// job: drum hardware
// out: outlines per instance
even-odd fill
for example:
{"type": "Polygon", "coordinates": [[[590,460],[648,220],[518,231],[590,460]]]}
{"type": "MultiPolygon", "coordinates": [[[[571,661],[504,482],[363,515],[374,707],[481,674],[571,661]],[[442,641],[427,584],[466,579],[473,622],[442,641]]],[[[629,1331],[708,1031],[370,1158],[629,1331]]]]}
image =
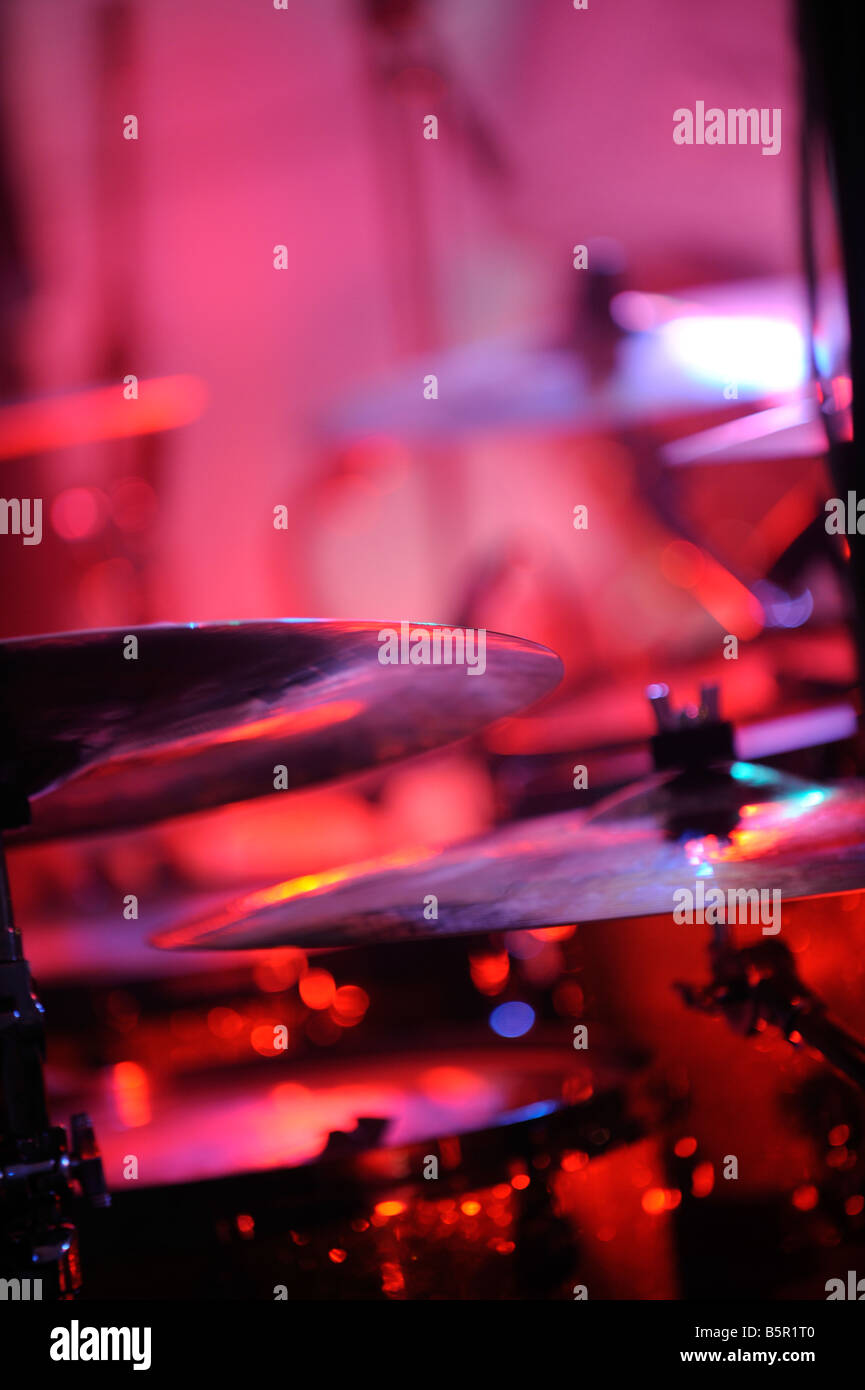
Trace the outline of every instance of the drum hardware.
{"type": "Polygon", "coordinates": [[[77,1227],[71,1219],[80,1196],[96,1209],[109,1206],[110,1200],[90,1119],[85,1112],[71,1117],[69,1140],[63,1128],[52,1125],[48,1114],[43,1073],[45,1047],[42,1005],[36,996],[13,915],[3,848],[0,840],[0,1277],[14,1279],[24,1277],[41,1280],[40,1292],[44,1298],[65,1300],[75,1297],[81,1286],[77,1227]]]}
{"type": "MultiPolygon", "coordinates": [[[[415,866],[377,874],[365,869],[330,891],[323,886],[306,890],[288,883],[240,901],[188,927],[167,933],[157,944],[176,946],[295,944],[337,944],[431,934],[444,930],[491,929],[586,919],[586,900],[600,892],[603,905],[595,915],[620,917],[671,911],[676,883],[708,871],[714,888],[733,892],[769,884],[777,894],[799,876],[819,875],[818,839],[806,834],[804,858],[791,879],[780,865],[780,846],[789,838],[788,867],[793,869],[795,827],[840,793],[806,784],[766,767],[736,763],[733,725],[721,718],[719,686],[703,685],[697,706],[674,710],[668,685],[655,684],[646,692],[659,727],[650,744],[657,773],[640,784],[605,799],[584,815],[566,815],[521,827],[508,826],[485,841],[447,851],[436,861],[421,853],[415,866]],[[647,826],[657,853],[653,867],[636,876],[641,887],[626,907],[619,886],[646,842],[647,826]],[[439,918],[429,929],[415,904],[423,903],[423,891],[437,891],[439,918]],[[751,850],[751,839],[763,831],[763,860],[751,850]],[[611,881],[599,889],[605,848],[611,881]],[[308,929],[279,929],[295,915],[308,929]],[[521,894],[512,881],[524,876],[530,887],[521,894]],[[401,875],[411,887],[401,895],[397,883],[401,875]]],[[[689,1006],[724,1014],[747,1035],[774,1021],[789,1039],[807,1043],[858,1084],[865,1084],[865,1046],[828,1018],[824,1004],[798,980],[788,948],[772,940],[738,952],[719,927],[712,950],[712,981],[705,989],[679,988],[689,1006]]],[[[820,885],[824,893],[843,886],[836,869],[857,867],[846,886],[865,885],[860,814],[843,814],[829,820],[830,857],[839,856],[820,885]]]]}
{"type": "MultiPolygon", "coordinates": [[[[789,1041],[810,1046],[857,1085],[865,1090],[865,1045],[827,1017],[826,1005],[798,979],[793,955],[782,941],[764,940],[753,946],[737,949],[733,943],[729,923],[717,924],[709,950],[711,981],[703,989],[682,984],[675,986],[688,1006],[710,1014],[722,1014],[735,1032],[752,1037],[768,1023],[777,1026],[789,1041]]],[[[648,695],[659,723],[659,733],[652,738],[652,755],[658,771],[673,766],[688,769],[705,768],[719,759],[734,757],[733,726],[720,719],[718,686],[703,686],[699,708],[673,712],[667,685],[649,687],[648,695]]],[[[717,833],[719,826],[706,824],[705,832],[717,833]]]]}
{"type": "MultiPolygon", "coordinates": [[[[801,627],[789,633],[774,629],[740,649],[737,661],[725,660],[720,653],[684,664],[665,663],[665,678],[670,686],[690,689],[721,683],[724,691],[725,717],[735,724],[737,755],[757,759],[774,755],[783,739],[761,735],[760,726],[778,725],[792,717],[803,720],[788,748],[802,750],[849,736],[850,715],[842,732],[823,727],[822,714],[844,706],[853,715],[852,694],[856,678],[855,659],[848,631],[838,623],[823,631],[801,627]]],[[[576,691],[560,689],[542,706],[494,727],[483,738],[484,745],[498,755],[570,755],[574,749],[595,755],[606,750],[637,747],[646,755],[651,734],[657,731],[657,720],[644,694],[647,683],[655,678],[653,670],[642,664],[576,691]]]]}
{"type": "MultiPolygon", "coordinates": [[[[559,678],[562,663],[548,649],[497,634],[486,634],[486,677],[466,692],[464,671],[445,666],[384,668],[379,661],[378,624],[313,621],[142,627],[134,635],[115,630],[0,642],[3,736],[0,740],[0,834],[30,826],[30,799],[47,796],[47,834],[139,823],[273,791],[273,762],[284,764],[292,786],[305,785],[453,741],[546,692],[559,678]],[[62,799],[70,778],[72,801],[64,815],[62,799]],[[60,798],[60,816],[51,823],[53,798],[60,798]],[[76,784],[85,783],[84,802],[75,802],[76,784]]],[[[89,1115],[73,1114],[70,1135],[50,1122],[45,1094],[43,1009],[35,994],[14,915],[0,842],[0,1277],[21,1278],[38,1270],[43,1298],[74,1298],[82,1286],[74,1205],[79,1195],[98,1208],[111,1203],[89,1115]]]]}
{"type": "Polygon", "coordinates": [[[652,684],[646,692],[658,724],[658,732],[651,737],[650,746],[655,770],[705,768],[712,763],[735,760],[734,731],[732,724],[720,718],[720,686],[716,684],[701,685],[699,706],[674,711],[670,701],[670,688],[665,684],[652,684]]]}
{"type": "MultiPolygon", "coordinates": [[[[506,826],[486,840],[435,856],[424,851],[413,866],[384,867],[381,886],[367,868],[332,887],[306,884],[301,893],[267,891],[252,896],[259,908],[289,914],[300,903],[339,923],[338,944],[437,934],[434,922],[420,927],[406,905],[424,902],[418,884],[436,891],[437,875],[443,875],[439,901],[447,912],[449,896],[471,890],[462,907],[475,932],[489,929],[492,909],[506,913],[501,926],[554,925],[552,919],[579,920],[586,892],[601,917],[617,918],[645,911],[654,901],[670,914],[670,886],[694,874],[694,853],[711,864],[719,882],[727,872],[757,883],[774,869],[775,858],[723,857],[739,832],[772,828],[776,812],[788,843],[787,870],[805,884],[837,882],[828,872],[836,854],[851,883],[860,883],[861,794],[853,783],[840,790],[812,786],[764,767],[736,763],[730,723],[721,719],[717,687],[704,684],[696,708],[674,711],[668,687],[657,685],[648,693],[658,727],[652,749],[658,771],[644,782],[598,803],[590,813],[549,818],[552,824],[506,826]],[[535,884],[534,922],[525,922],[526,892],[518,883],[535,884]],[[344,893],[357,915],[356,922],[330,893],[344,893]],[[820,868],[820,845],[829,849],[830,862],[820,868]],[[400,876],[408,876],[408,898],[400,896],[400,876]],[[649,859],[634,863],[649,845],[649,859]],[[684,837],[703,837],[697,847],[684,837]]],[[[842,1068],[855,1066],[858,1044],[828,1020],[816,1001],[803,1008],[804,991],[785,977],[779,965],[777,987],[790,986],[786,994],[763,993],[759,1006],[787,1019],[792,1030],[842,1068]]],[[[89,1186],[97,1200],[105,1192],[88,1123],[75,1120],[70,1155],[59,1139],[28,1156],[26,1174],[5,1162],[4,1186],[25,1176],[30,1189],[77,1168],[79,1186],[89,1186]]],[[[381,1148],[382,1120],[373,1114],[353,1132],[334,1130],[325,1158],[388,1166],[381,1148]]],[[[693,991],[692,998],[716,1010],[752,1004],[742,986],[752,984],[745,963],[724,965],[726,994],[693,991]]],[[[220,911],[219,926],[227,945],[259,945],[252,912],[220,911]]],[[[43,1255],[74,1260],[75,1243],[70,1224],[56,1216],[39,1248],[43,1255]]],[[[6,895],[7,940],[17,943],[18,955],[7,946],[21,998],[29,983],[6,895]]],[[[41,1014],[27,1043],[41,1084],[41,1014]]],[[[205,933],[193,932],[184,944],[209,946],[205,933]]],[[[5,818],[20,824],[24,797],[5,818]]],[[[43,1109],[35,1108],[36,1123],[42,1123],[43,1109]]]]}
{"type": "MultiPolygon", "coordinates": [[[[391,1263],[403,1268],[406,1296],[454,1298],[572,1296],[557,1287],[562,1274],[580,1268],[581,1243],[572,1230],[556,1224],[555,1177],[591,1174],[599,1164],[645,1145],[674,1120],[683,1123],[687,1103],[631,1067],[631,1076],[602,1067],[608,1077],[580,1102],[563,1101],[560,1086],[533,1088],[539,1099],[477,1127],[455,1126],[432,1136],[396,1143],[367,1120],[345,1138],[332,1138],[314,1161],[256,1171],[225,1171],[209,1179],[130,1186],[115,1197],[110,1245],[107,1230],[93,1233],[89,1282],[95,1296],[135,1296],[188,1297],[192,1286],[198,1295],[277,1298],[275,1287],[286,1286],[289,1299],[355,1296],[376,1298],[398,1289],[387,1281],[391,1263]],[[484,1240],[466,1239],[462,1231],[472,1220],[489,1223],[496,1204],[509,1215],[507,1230],[493,1225],[490,1234],[517,1245],[508,1261],[484,1240]],[[118,1272],[111,1259],[117,1244],[136,1253],[118,1272]],[[165,1228],[165,1209],[183,1210],[183,1220],[165,1228]],[[543,1234],[555,1232],[558,1257],[552,1262],[543,1234]],[[431,1156],[437,1160],[439,1176],[425,1180],[431,1156]],[[412,1253],[422,1245],[429,1257],[418,1261],[412,1253]]],[[[553,1071],[568,1065],[567,1053],[558,1047],[549,1050],[553,1071]]],[[[520,1046],[502,1065],[518,1075],[522,1058],[520,1046]]],[[[449,1059],[436,1048],[428,1058],[437,1067],[449,1059]]],[[[652,1157],[660,1181],[661,1159],[652,1157]]]]}
{"type": "MultiPolygon", "coordinates": [[[[703,685],[697,709],[673,710],[666,685],[650,693],[658,728],[649,743],[655,774],[580,813],[500,828],[494,835],[453,849],[276,884],[172,933],[159,944],[194,948],[270,946],[286,940],[329,946],[583,921],[615,921],[667,909],[672,886],[697,872],[723,886],[783,882],[785,897],[865,888],[865,788],[851,781],[837,788],[794,780],[738,760],[731,721],[721,719],[717,688],[703,685]],[[433,926],[421,911],[432,888],[443,907],[433,926]]],[[[52,683],[50,656],[11,643],[0,655],[13,674],[11,703],[0,715],[13,737],[0,739],[0,786],[11,775],[18,790],[0,810],[0,827],[38,838],[142,824],[269,792],[271,763],[285,763],[290,787],[379,765],[482,727],[492,719],[498,696],[471,722],[437,690],[427,706],[418,687],[398,694],[370,678],[371,632],[353,643],[363,625],[341,625],[345,645],[294,629],[308,653],[294,665],[281,644],[275,686],[265,648],[280,639],[271,624],[259,665],[251,648],[237,661],[237,643],[216,641],[189,703],[171,643],[148,633],[159,652],[155,665],[113,668],[109,640],[100,659],[73,639],[56,683],[58,698],[41,727],[29,721],[52,683]],[[82,723],[50,727],[72,706],[82,723]],[[36,677],[14,680],[18,657],[36,677]],[[32,795],[36,824],[25,830],[32,795]],[[79,660],[87,689],[75,686],[79,660]]],[[[595,328],[610,335],[600,358],[583,353],[497,344],[443,358],[436,368],[451,383],[440,410],[420,417],[414,371],[382,398],[382,414],[408,436],[453,438],[507,424],[547,435],[720,405],[719,381],[698,379],[699,352],[655,322],[628,336],[612,334],[606,298],[596,305],[595,328]]],[[[97,1206],[108,1203],[101,1162],[87,1115],[73,1114],[70,1139],[50,1125],[43,1086],[43,1019],[13,917],[0,842],[0,1257],[11,1249],[22,1270],[45,1267],[55,1296],[72,1297],[79,1287],[76,1228],[67,1218],[76,1187],[97,1206]]],[[[415,1175],[427,1148],[437,1148],[448,1194],[464,1196],[466,1182],[502,1179],[503,1160],[542,1164],[569,1147],[604,1155],[623,1136],[640,1137],[627,1112],[597,1095],[584,1111],[552,1095],[523,1111],[509,1111],[494,1129],[387,1150],[385,1117],[362,1117],[354,1131],[331,1129],[321,1161],[287,1182],[281,1171],[262,1178],[278,1200],[288,1186],[296,1225],[363,1204],[415,1175]]],[[[829,1018],[826,1004],[799,980],[790,951],[775,939],[737,950],[724,923],[710,948],[711,980],[706,986],[677,986],[687,1006],[723,1017],[745,1037],[775,1025],[795,1047],[807,1043],[861,1088],[865,1079],[865,1045],[829,1018]]],[[[803,31],[810,16],[817,31],[804,46],[808,84],[804,145],[818,123],[834,138],[852,321],[858,326],[862,297],[862,153],[845,133],[861,126],[853,82],[820,84],[819,76],[855,78],[854,48],[810,0],[799,0],[803,31]]],[[[525,1182],[519,1293],[536,1297],[560,1234],[545,1183],[525,1182]]],[[[366,0],[383,45],[381,73],[389,80],[409,73],[416,0],[366,0]]],[[[219,1188],[217,1221],[239,1245],[268,1216],[244,1206],[255,1186],[245,1173],[219,1188]]],[[[783,574],[826,544],[817,518],[762,585],[767,621],[800,602],[777,589],[783,574]]],[[[828,419],[835,476],[854,486],[857,460],[843,421],[828,419]]],[[[464,129],[491,170],[503,170],[500,154],[469,103],[456,104],[464,129]]],[[[185,1184],[150,1191],[150,1239],[163,1250],[166,1200],[186,1202],[185,1184]]],[[[369,400],[334,417],[336,437],[365,432],[380,406],[369,400]]],[[[854,546],[860,649],[865,654],[865,548],[854,546]]],[[[523,703],[555,675],[547,652],[521,686],[523,703]]],[[[429,276],[416,277],[417,328],[433,323],[429,276]]],[[[810,427],[819,420],[811,398],[792,407],[797,424],[810,427]]],[[[766,382],[741,385],[743,398],[764,399],[766,382]]],[[[749,428],[746,423],[726,437],[730,459],[749,428]]],[[[860,387],[864,362],[857,341],[853,372],[860,387]]],[[[207,1259],[206,1221],[196,1231],[207,1259]]],[[[347,1250],[330,1249],[337,1270],[347,1250]]],[[[185,1222],[172,1239],[190,1240],[185,1222]]],[[[797,448],[815,447],[799,431],[797,448]]],[[[520,704],[511,687],[505,708],[520,704]]]]}
{"type": "MultiPolygon", "coordinates": [[[[812,372],[819,386],[820,418],[826,434],[828,467],[836,497],[845,497],[849,491],[863,491],[863,466],[861,416],[865,394],[865,359],[862,340],[865,299],[865,263],[861,254],[865,227],[865,158],[859,141],[850,139],[850,131],[861,128],[864,106],[858,70],[851,47],[857,32],[858,7],[847,0],[833,0],[828,5],[811,0],[797,0],[796,11],[798,44],[802,60],[802,120],[800,146],[800,232],[807,281],[812,350],[812,372]],[[817,169],[829,188],[843,270],[849,338],[844,399],[852,402],[852,432],[848,415],[838,416],[834,378],[838,369],[837,355],[822,372],[814,348],[817,323],[824,307],[819,302],[816,181],[817,169]]],[[[865,676],[865,542],[856,534],[849,541],[849,591],[852,601],[852,626],[858,652],[860,682],[865,676]]]]}
{"type": "Polygon", "coordinates": [[[676,988],[687,1006],[710,1015],[723,1016],[734,1032],[746,1037],[754,1037],[768,1024],[776,1026],[795,1047],[807,1046],[817,1053],[836,1070],[865,1090],[865,1044],[828,1017],[826,1004],[799,979],[792,954],[782,941],[765,940],[749,947],[735,948],[729,935],[729,928],[719,928],[709,951],[711,979],[705,987],[678,983],[676,988]]]}

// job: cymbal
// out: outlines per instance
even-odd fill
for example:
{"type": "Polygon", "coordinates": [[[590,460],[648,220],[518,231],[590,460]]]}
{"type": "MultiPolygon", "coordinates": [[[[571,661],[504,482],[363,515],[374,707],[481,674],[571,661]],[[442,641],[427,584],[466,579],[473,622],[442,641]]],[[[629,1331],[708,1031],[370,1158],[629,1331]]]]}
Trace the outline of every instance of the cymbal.
{"type": "Polygon", "coordinates": [[[779,890],[781,901],[865,889],[865,786],[855,781],[835,788],[813,785],[758,764],[732,763],[700,775],[658,774],[597,804],[590,813],[573,812],[507,825],[488,836],[435,853],[430,849],[273,885],[157,936],[154,944],[172,949],[266,947],[290,944],[327,947],[670,914],[676,905],[674,893],[704,880],[705,888],[779,890]]]}
{"type": "MultiPolygon", "coordinates": [[[[618,366],[604,383],[594,382],[587,362],[574,352],[563,349],[545,349],[491,341],[460,348],[431,364],[421,365],[391,382],[369,386],[362,395],[336,408],[324,425],[325,434],[339,442],[383,433],[424,442],[449,442],[480,432],[523,432],[551,436],[577,430],[607,429],[616,424],[635,424],[730,406],[723,396],[723,384],[689,371],[687,363],[678,360],[672,344],[659,335],[635,335],[621,344],[618,366]],[[424,399],[418,385],[431,370],[438,378],[440,395],[434,402],[424,399]]],[[[761,400],[765,390],[742,386],[740,400],[761,400]]]]}
{"type": "MultiPolygon", "coordinates": [[[[159,625],[18,639],[0,643],[0,784],[33,799],[30,838],[130,827],[223,804],[322,782],[452,742],[537,699],[560,680],[560,658],[545,647],[494,632],[468,644],[476,671],[465,664],[381,664],[381,623],[288,619],[259,622],[159,625]],[[125,659],[131,636],[137,639],[137,658],[125,659]],[[275,767],[287,769],[279,787],[275,782],[275,767]]],[[[409,633],[431,631],[431,624],[404,625],[409,633]]]]}
{"type": "MultiPolygon", "coordinates": [[[[697,464],[722,464],[792,458],[819,459],[828,452],[827,433],[816,402],[804,399],[757,412],[671,442],[661,448],[661,456],[666,465],[676,467],[697,464]]],[[[845,438],[853,438],[849,410],[844,409],[840,414],[837,426],[845,438]]]]}
{"type": "Polygon", "coordinates": [[[131,400],[126,398],[122,384],[89,388],[75,393],[0,404],[0,459],[9,459],[80,444],[152,433],[181,427],[197,419],[206,407],[208,393],[205,383],[199,377],[178,375],[140,380],[137,396],[131,400]]]}
{"type": "MultiPolygon", "coordinates": [[[[263,1066],[226,1069],[219,1074],[178,1080],[139,1068],[135,1100],[140,1101],[136,1137],[142,1185],[188,1182],[278,1168],[285,1171],[332,1157],[329,1135],[341,1136],[355,1154],[517,1123],[561,1108],[566,1084],[581,1084],[587,1093],[609,1091],[634,1079],[638,1069],[633,1056],[603,1040],[589,1053],[563,1049],[559,1040],[538,1026],[538,1039],[486,1043],[469,1031],[463,1039],[425,1047],[414,1040],[395,1054],[305,1059],[291,1057],[275,1075],[273,1060],[263,1066]]],[[[129,1139],[121,1080],[109,1088],[92,1086],[74,1097],[76,1104],[87,1105],[103,1143],[103,1159],[110,1186],[120,1188],[129,1139]]]]}
{"type": "MultiPolygon", "coordinates": [[[[806,295],[802,277],[759,280],[696,287],[665,296],[625,291],[612,300],[612,316],[626,332],[619,343],[615,368],[599,381],[589,352],[544,346],[521,337],[491,339],[453,348],[436,360],[419,361],[330,408],[321,426],[332,440],[347,441],[381,433],[428,442],[447,442],[485,431],[525,431],[540,435],[634,425],[710,410],[730,410],[729,387],[735,382],[735,401],[755,401],[800,390],[806,383],[806,295]],[[438,383],[438,397],[427,400],[421,388],[432,372],[438,383]]],[[[834,283],[828,288],[833,330],[842,293],[834,283]]]]}

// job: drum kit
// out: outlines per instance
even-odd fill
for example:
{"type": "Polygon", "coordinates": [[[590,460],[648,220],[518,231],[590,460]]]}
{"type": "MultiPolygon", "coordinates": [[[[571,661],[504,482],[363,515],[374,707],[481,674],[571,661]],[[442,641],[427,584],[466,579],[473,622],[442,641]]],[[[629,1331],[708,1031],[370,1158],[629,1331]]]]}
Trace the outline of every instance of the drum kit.
{"type": "MultiPolygon", "coordinates": [[[[169,1073],[155,1089],[135,1061],[115,1066],[113,1107],[97,1086],[65,1130],[51,1123],[45,1085],[43,1007],[36,998],[4,870],[0,970],[0,1266],[6,1279],[38,1273],[49,1296],[72,1299],[82,1287],[81,1251],[91,1252],[93,1288],[116,1286],[117,1250],[122,1247],[127,1291],[183,1296],[183,1283],[210,1262],[216,1290],[231,1296],[335,1296],[380,1297],[557,1297],[568,1283],[622,1297],[621,1245],[614,1270],[604,1258],[605,1224],[584,1238],[621,1153],[638,1176],[640,1206],[628,1235],[644,1255],[624,1281],[632,1297],[673,1297],[669,1250],[651,1218],[682,1199],[667,1175],[686,1151],[669,1138],[688,1106],[672,1074],[647,1082],[647,1058],[611,1030],[540,1017],[525,1002],[505,1001],[489,1016],[497,1044],[452,1006],[454,950],[466,940],[479,992],[513,952],[561,951],[549,978],[580,995],[573,962],[563,970],[579,923],[614,933],[633,919],[671,916],[678,892],[690,885],[763,906],[865,891],[865,787],[854,779],[826,786],[738,757],[733,726],[721,718],[717,687],[703,687],[699,707],[676,711],[666,686],[653,686],[652,774],[581,809],[504,824],[483,838],[281,881],[171,924],[153,943],[171,951],[233,950],[288,964],[293,983],[306,950],[334,952],[386,977],[399,961],[412,1026],[332,1061],[287,1056],[279,1083],[272,1070],[293,1024],[275,1009],[252,1029],[253,1049],[271,1059],[258,1070],[241,1050],[221,1082],[169,1073]],[[85,1209],[110,1205],[115,1212],[91,1219],[85,1209]],[[165,1241],[175,1247],[171,1273],[165,1269],[165,1241]]],[[[4,830],[11,844],[122,830],[369,770],[472,737],[547,694],[562,677],[556,654],[527,640],[487,633],[484,677],[473,681],[459,664],[382,664],[379,623],[289,620],[281,622],[167,625],[13,640],[0,645],[3,712],[0,781],[4,830]]],[[[736,1031],[755,1038],[770,1025],[863,1088],[865,1049],[802,983],[774,916],[757,914],[758,944],[741,947],[732,938],[732,912],[693,917],[709,951],[711,983],[679,987],[681,1001],[698,1011],[723,1014],[736,1031]]],[[[345,1024],[362,1018],[370,995],[357,985],[328,998],[345,1024]]],[[[231,1034],[233,1009],[215,1007],[216,1030],[231,1034]]],[[[310,971],[306,991],[333,986],[328,971],[310,971]]],[[[583,1019],[582,1003],[563,1012],[583,1019]]]]}
{"type": "MultiPolygon", "coordinates": [[[[865,1043],[828,1010],[861,1014],[863,945],[838,949],[826,924],[844,918],[855,937],[865,885],[865,786],[854,746],[858,712],[848,633],[811,624],[812,593],[799,581],[806,561],[844,558],[817,518],[782,534],[774,567],[760,586],[705,548],[701,559],[726,577],[763,635],[738,665],[711,654],[653,672],[645,701],[635,671],[618,670],[514,719],[558,686],[564,663],[534,641],[485,631],[485,665],[382,660],[382,624],[315,619],[146,626],[0,641],[0,1281],[39,1279],[43,1296],[306,1299],[822,1297],[824,1259],[835,1275],[865,1227],[865,1043]],[[380,780],[412,757],[459,745],[516,770],[517,793],[505,795],[503,821],[486,834],[446,845],[408,843],[375,859],[315,868],[189,908],[169,881],[152,944],[170,955],[228,953],[232,971],[144,978],[121,971],[92,993],[51,988],[56,1052],[49,1050],[6,871],[5,849],[24,856],[83,837],[120,836],[348,778],[380,780]],[[556,794],[526,792],[542,759],[553,759],[556,794]],[[663,678],[701,691],[698,704],[677,710],[663,678]],[[73,1112],[68,1132],[51,1119],[59,1103],[73,1112]],[[707,983],[682,982],[702,961],[707,983]]],[[[830,352],[815,342],[811,270],[812,390],[802,286],[767,281],[659,295],[628,292],[593,253],[581,329],[565,346],[502,340],[459,349],[333,408],[319,431],[333,445],[388,434],[436,448],[495,431],[543,438],[642,430],[698,419],[699,433],[651,446],[643,497],[668,536],[678,527],[665,481],[687,467],[822,456],[826,431],[835,481],[853,461],[839,286],[823,294],[830,352]],[[434,410],[417,381],[443,387],[434,410]]],[[[0,418],[0,457],[126,433],[114,391],[0,418]]],[[[203,406],[200,382],[163,380],[158,411],[127,426],[140,433],[184,423],[203,406]]],[[[842,186],[858,186],[860,149],[839,136],[810,69],[810,120],[833,137],[842,186]]],[[[849,545],[861,668],[865,650],[861,555],[849,545]]],[[[842,240],[860,247],[859,203],[841,208],[842,240]]],[[[698,525],[679,530],[677,555],[698,556],[698,525]]],[[[134,911],[106,935],[136,932],[134,911]]]]}
{"type": "MultiPolygon", "coordinates": [[[[546,645],[485,631],[483,670],[444,660],[382,660],[384,632],[449,632],[477,653],[480,632],[459,628],[310,619],[154,626],[21,638],[0,643],[0,823],[7,848],[26,854],[86,837],[122,836],[350,778],[362,787],[416,756],[462,744],[499,769],[505,819],[488,834],[440,846],[427,843],[254,885],[238,896],[211,890],[189,905],[171,878],[149,935],[172,959],[150,1031],[137,1027],[136,985],[160,969],[128,969],[137,911],[90,937],[71,911],[63,928],[109,972],[96,1007],[129,1042],[129,1056],[74,1020],[53,1069],[4,865],[0,893],[0,1277],[39,1277],[46,1297],[188,1295],[192,1287],[231,1297],[577,1297],[673,1297],[686,1279],[674,1269],[714,1178],[686,1130],[690,1091],[675,1055],[660,1067],[624,1020],[592,1014],[592,977],[633,922],[662,933],[683,891],[695,888],[693,925],[709,957],[707,985],[666,980],[668,1009],[718,1015],[759,1045],[769,1029],[860,1088],[865,1086],[865,1047],[801,980],[776,908],[865,892],[865,787],[814,753],[850,745],[857,721],[849,638],[841,625],[808,624],[813,602],[797,571],[820,547],[795,533],[784,583],[740,588],[762,614],[763,636],[731,663],[708,651],[697,661],[668,660],[670,683],[700,689],[700,704],[677,712],[665,685],[643,686],[636,667],[571,687],[549,702],[565,666],[546,645]],[[184,952],[254,961],[260,1004],[237,996],[236,980],[214,973],[203,1016],[201,972],[178,1018],[184,952]],[[753,904],[756,945],[734,941],[735,907],[753,904]],[[363,983],[337,987],[317,952],[337,960],[363,983]],[[69,1132],[51,1122],[52,1103],[72,1109],[69,1132]],[[534,1000],[534,1007],[503,988],[510,974],[534,1000]],[[308,1054],[305,1031],[337,1059],[308,1054]],[[578,756],[589,780],[570,780],[578,756]],[[659,1217],[687,1222],[677,1235],[659,1217]]],[[[496,428],[548,437],[572,431],[643,427],[713,413],[736,361],[738,408],[779,392],[783,402],[666,446],[661,467],[813,453],[816,408],[803,381],[803,326],[789,285],[760,283],[669,297],[597,293],[617,325],[603,382],[590,355],[518,344],[466,349],[437,364],[445,399],[436,413],[420,410],[413,381],[397,381],[334,413],[324,435],[354,439],[383,428],[436,445],[496,428]]],[[[809,1116],[809,1136],[855,1128],[850,1091],[829,1118],[809,1116]]],[[[855,1222],[857,1170],[852,1142],[837,1198],[855,1222]]],[[[661,493],[648,499],[670,531],[661,493]]],[[[80,429],[111,434],[90,417],[80,429]]]]}

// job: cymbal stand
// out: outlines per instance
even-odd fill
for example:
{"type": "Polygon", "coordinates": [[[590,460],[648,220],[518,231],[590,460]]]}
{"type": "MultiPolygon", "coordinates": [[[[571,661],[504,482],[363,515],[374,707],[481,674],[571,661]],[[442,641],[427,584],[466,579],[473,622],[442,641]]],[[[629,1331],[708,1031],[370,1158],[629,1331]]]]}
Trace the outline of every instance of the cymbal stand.
{"type": "MultiPolygon", "coordinates": [[[[809,1045],[836,1069],[865,1091],[865,1043],[828,1017],[826,1004],[799,980],[792,954],[781,941],[772,938],[744,948],[735,947],[730,923],[722,920],[714,926],[709,952],[711,975],[708,985],[675,984],[686,1005],[705,1013],[724,1016],[733,1030],[744,1036],[753,1036],[769,1024],[777,1026],[794,1046],[809,1045]]],[[[679,776],[698,780],[711,775],[712,767],[735,758],[734,727],[720,716],[720,693],[716,686],[702,686],[699,706],[692,710],[673,709],[668,686],[660,684],[649,687],[648,696],[659,727],[650,744],[657,771],[676,771],[679,776]]],[[[728,825],[717,812],[717,823],[704,825],[705,832],[724,836],[739,817],[737,797],[728,825]]],[[[680,828],[671,822],[668,833],[675,835],[680,828]]]]}
{"type": "Polygon", "coordinates": [[[82,1197],[97,1208],[110,1205],[99,1152],[88,1115],[81,1113],[71,1116],[69,1140],[64,1129],[50,1123],[44,1087],[44,1010],[34,992],[28,963],[23,954],[20,932],[14,920],[1,831],[22,823],[21,806],[12,809],[14,798],[0,799],[0,1054],[0,1280],[13,1281],[16,1297],[68,1300],[75,1297],[81,1286],[77,1227],[68,1218],[82,1197]]]}
{"type": "Polygon", "coordinates": [[[723,1015],[733,1030],[743,1036],[754,1036],[768,1024],[776,1026],[795,1047],[807,1046],[818,1053],[835,1069],[865,1092],[865,1042],[851,1034],[827,1016],[827,1005],[798,978],[793,957],[786,945],[777,939],[763,940],[754,945],[736,949],[727,925],[724,930],[718,932],[709,948],[711,979],[705,987],[678,983],[676,987],[687,1006],[712,1015],[723,1015]]]}

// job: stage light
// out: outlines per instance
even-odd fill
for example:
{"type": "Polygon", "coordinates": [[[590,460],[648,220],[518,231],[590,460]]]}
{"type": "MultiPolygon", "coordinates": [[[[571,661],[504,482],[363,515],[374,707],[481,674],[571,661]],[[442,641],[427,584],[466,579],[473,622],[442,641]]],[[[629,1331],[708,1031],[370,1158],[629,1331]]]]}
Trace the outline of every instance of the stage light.
{"type": "Polygon", "coordinates": [[[535,1012],[528,1004],[518,1001],[512,1001],[500,1005],[490,1013],[489,1022],[491,1027],[500,1037],[513,1038],[524,1036],[533,1027],[535,1020],[535,1012]]]}

